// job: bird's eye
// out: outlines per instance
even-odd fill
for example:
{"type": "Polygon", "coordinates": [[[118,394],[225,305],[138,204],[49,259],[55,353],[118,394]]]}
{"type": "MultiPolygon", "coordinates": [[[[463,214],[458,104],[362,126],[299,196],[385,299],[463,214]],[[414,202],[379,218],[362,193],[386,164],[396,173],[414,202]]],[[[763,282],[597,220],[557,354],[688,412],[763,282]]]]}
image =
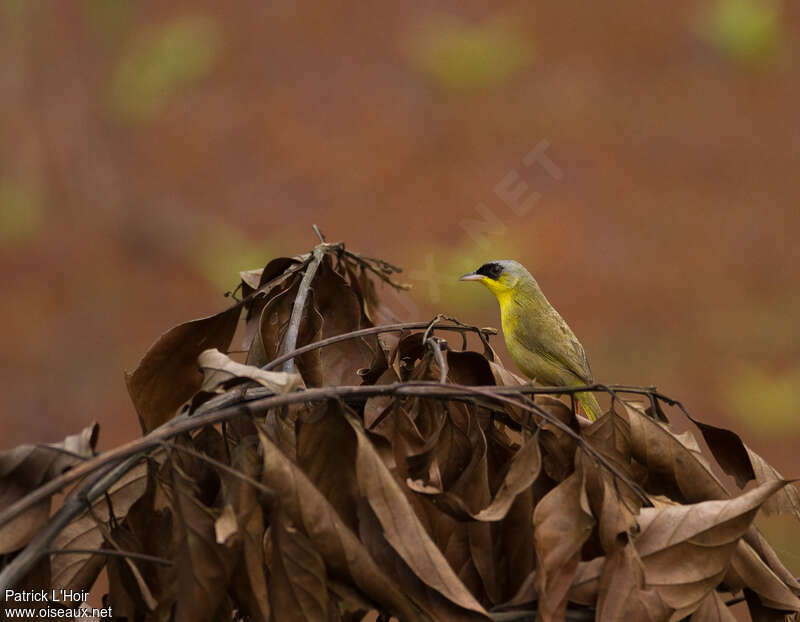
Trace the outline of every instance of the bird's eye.
{"type": "Polygon", "coordinates": [[[488,263],[481,266],[476,272],[491,279],[495,280],[499,278],[503,271],[503,269],[501,265],[497,263],[488,263]]]}

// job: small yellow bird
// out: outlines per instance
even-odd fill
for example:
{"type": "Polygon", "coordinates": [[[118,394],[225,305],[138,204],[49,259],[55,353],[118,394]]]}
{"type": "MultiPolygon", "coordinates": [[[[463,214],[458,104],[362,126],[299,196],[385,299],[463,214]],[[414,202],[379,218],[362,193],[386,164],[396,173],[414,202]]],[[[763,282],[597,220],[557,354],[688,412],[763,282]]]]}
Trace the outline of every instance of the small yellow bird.
{"type": "MultiPolygon", "coordinates": [[[[533,277],[520,263],[510,260],[495,260],[483,265],[473,272],[462,276],[461,281],[481,281],[496,297],[500,306],[502,327],[507,347],[513,359],[522,372],[529,377],[546,386],[575,386],[594,383],[588,359],[581,344],[567,324],[549,302],[533,277]]],[[[592,392],[581,392],[575,396],[590,420],[594,420],[603,413],[592,392]]]]}

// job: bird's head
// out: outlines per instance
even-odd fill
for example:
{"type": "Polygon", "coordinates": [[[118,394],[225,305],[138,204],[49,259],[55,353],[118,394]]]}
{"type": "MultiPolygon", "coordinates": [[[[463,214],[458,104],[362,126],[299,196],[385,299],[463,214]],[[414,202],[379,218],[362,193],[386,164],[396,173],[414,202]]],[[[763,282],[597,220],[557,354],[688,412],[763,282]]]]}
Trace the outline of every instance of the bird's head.
{"type": "Polygon", "coordinates": [[[511,260],[495,260],[484,264],[475,271],[459,277],[461,281],[479,281],[495,294],[498,298],[513,291],[520,283],[533,279],[527,270],[518,262],[511,260]]]}

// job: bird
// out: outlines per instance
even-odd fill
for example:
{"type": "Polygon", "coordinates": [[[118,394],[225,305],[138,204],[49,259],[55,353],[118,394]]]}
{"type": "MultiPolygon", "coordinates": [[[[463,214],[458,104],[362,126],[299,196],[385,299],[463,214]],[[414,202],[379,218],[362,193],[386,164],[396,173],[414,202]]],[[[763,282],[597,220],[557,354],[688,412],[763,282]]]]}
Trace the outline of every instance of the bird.
{"type": "MultiPolygon", "coordinates": [[[[523,265],[513,260],[494,260],[482,265],[475,271],[461,276],[459,280],[480,282],[494,294],[498,301],[501,313],[501,323],[505,342],[513,360],[525,375],[546,386],[570,387],[594,383],[588,359],[583,347],[570,328],[545,296],[535,279],[523,265]]],[[[602,415],[602,411],[593,393],[589,392],[578,392],[574,396],[592,422],[602,415]]]]}

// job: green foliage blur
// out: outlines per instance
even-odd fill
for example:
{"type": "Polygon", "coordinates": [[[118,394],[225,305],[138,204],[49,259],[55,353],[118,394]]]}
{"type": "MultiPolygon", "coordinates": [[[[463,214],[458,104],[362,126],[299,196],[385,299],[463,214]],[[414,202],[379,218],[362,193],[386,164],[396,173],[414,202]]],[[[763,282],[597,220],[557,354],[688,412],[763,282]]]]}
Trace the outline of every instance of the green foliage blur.
{"type": "Polygon", "coordinates": [[[704,38],[717,50],[726,57],[742,65],[749,66],[760,65],[774,57],[782,40],[781,7],[778,0],[716,0],[703,18],[701,27],[704,38]]]}
{"type": "Polygon", "coordinates": [[[221,37],[217,24],[211,19],[203,16],[195,15],[181,17],[138,34],[119,62],[111,82],[109,95],[112,112],[121,120],[127,122],[146,121],[159,112],[172,96],[185,87],[209,74],[219,53],[221,37]]]}
{"type": "Polygon", "coordinates": [[[17,180],[6,178],[0,180],[0,246],[12,245],[30,241],[42,227],[44,220],[43,199],[40,193],[34,188],[17,180]]]}
{"type": "Polygon", "coordinates": [[[751,434],[766,438],[772,438],[782,435],[797,425],[798,411],[797,389],[800,385],[800,369],[795,369],[780,373],[760,367],[752,366],[732,375],[725,393],[726,400],[731,413],[746,426],[751,434]]]}
{"type": "Polygon", "coordinates": [[[201,229],[184,249],[185,260],[199,275],[221,291],[231,291],[238,283],[236,279],[239,272],[264,267],[265,259],[277,255],[271,239],[269,244],[257,244],[245,235],[241,230],[223,222],[217,221],[201,229]]]}
{"type": "Polygon", "coordinates": [[[438,85],[449,89],[465,91],[487,87],[503,82],[528,65],[533,60],[533,51],[530,44],[531,37],[523,35],[504,21],[490,21],[482,24],[472,25],[451,16],[431,19],[423,26],[421,32],[413,43],[413,56],[416,64],[438,85]]]}

